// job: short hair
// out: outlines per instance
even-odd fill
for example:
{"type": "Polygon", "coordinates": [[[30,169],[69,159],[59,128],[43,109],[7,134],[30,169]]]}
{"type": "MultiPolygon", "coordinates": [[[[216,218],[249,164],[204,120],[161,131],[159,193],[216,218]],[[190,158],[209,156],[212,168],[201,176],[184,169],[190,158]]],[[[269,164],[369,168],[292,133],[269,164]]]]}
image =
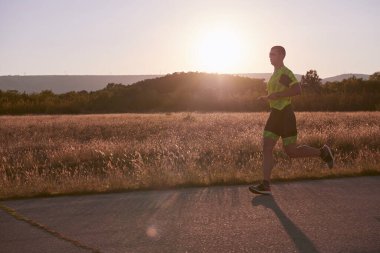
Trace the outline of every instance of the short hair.
{"type": "Polygon", "coordinates": [[[284,47],[280,46],[273,46],[272,49],[276,50],[285,57],[286,55],[286,51],[284,47]]]}

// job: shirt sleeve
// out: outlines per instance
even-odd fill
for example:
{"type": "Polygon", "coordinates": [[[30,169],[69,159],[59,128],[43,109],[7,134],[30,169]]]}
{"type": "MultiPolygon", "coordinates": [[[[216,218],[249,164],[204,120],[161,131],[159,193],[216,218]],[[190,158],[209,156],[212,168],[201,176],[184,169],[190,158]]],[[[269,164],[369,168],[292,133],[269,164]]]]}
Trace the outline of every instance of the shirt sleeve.
{"type": "Polygon", "coordinates": [[[297,83],[298,83],[298,81],[293,73],[289,70],[288,71],[284,71],[281,75],[279,79],[279,83],[282,85],[287,86],[285,87],[290,87],[297,83]]]}
{"type": "Polygon", "coordinates": [[[289,71],[288,75],[291,81],[289,85],[289,87],[294,85],[299,82],[293,73],[294,72],[289,71]]]}

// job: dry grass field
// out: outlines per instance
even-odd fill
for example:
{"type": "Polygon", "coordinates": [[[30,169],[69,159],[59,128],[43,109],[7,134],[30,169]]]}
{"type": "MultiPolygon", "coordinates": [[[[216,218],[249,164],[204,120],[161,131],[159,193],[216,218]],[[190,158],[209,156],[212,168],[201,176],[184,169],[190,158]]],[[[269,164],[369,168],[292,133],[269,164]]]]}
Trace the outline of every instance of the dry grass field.
{"type": "MultiPolygon", "coordinates": [[[[145,189],[156,189],[179,186],[253,183],[261,178],[261,136],[268,113],[175,113],[171,114],[128,114],[63,116],[0,116],[0,199],[22,197],[145,189]]],[[[289,159],[281,148],[281,140],[276,147],[275,154],[277,164],[273,172],[273,180],[286,180],[376,174],[380,174],[380,112],[330,113],[315,113],[297,112],[299,143],[320,147],[324,142],[332,146],[336,159],[336,167],[330,171],[320,159],[289,159]]]]}

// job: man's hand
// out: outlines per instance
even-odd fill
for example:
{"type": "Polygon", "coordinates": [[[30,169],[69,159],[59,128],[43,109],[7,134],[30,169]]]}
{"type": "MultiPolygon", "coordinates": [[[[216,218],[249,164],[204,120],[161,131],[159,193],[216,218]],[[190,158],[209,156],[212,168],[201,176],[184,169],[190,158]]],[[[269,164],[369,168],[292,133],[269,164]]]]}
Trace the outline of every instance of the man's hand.
{"type": "Polygon", "coordinates": [[[270,100],[275,100],[281,98],[280,94],[277,92],[275,93],[273,93],[267,96],[267,99],[270,100]]]}
{"type": "Polygon", "coordinates": [[[274,93],[273,93],[269,95],[257,97],[259,98],[256,99],[267,102],[270,100],[274,100],[284,97],[278,92],[274,93]]]}
{"type": "Polygon", "coordinates": [[[267,95],[265,96],[259,96],[257,99],[261,101],[267,102],[268,100],[268,96],[267,95]]]}

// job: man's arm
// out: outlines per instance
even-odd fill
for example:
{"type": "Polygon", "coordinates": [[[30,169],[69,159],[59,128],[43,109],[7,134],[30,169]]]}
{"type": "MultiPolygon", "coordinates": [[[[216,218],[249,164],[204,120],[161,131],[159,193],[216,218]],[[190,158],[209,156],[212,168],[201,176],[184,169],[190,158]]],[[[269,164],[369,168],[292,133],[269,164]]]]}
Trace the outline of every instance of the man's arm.
{"type": "Polygon", "coordinates": [[[291,97],[296,96],[301,94],[301,87],[299,83],[296,83],[287,89],[283,91],[279,92],[273,93],[267,96],[267,99],[272,100],[278,99],[286,97],[291,97]]]}

